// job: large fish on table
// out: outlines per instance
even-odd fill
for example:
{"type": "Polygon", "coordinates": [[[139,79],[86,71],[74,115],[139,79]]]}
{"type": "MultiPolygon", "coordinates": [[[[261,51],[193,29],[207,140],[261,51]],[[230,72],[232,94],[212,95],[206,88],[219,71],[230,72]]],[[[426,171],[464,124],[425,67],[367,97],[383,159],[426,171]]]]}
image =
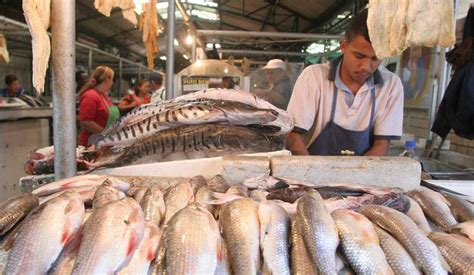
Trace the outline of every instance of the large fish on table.
{"type": "Polygon", "coordinates": [[[97,167],[111,167],[167,161],[189,159],[214,157],[226,155],[250,153],[274,151],[283,148],[283,142],[279,137],[269,136],[257,129],[239,126],[234,126],[214,124],[204,124],[179,127],[162,131],[152,136],[139,141],[128,147],[118,152],[105,148],[104,152],[90,166],[97,167]]]}
{"type": "Polygon", "coordinates": [[[452,269],[453,274],[474,274],[474,242],[462,236],[454,235],[438,232],[434,232],[429,235],[429,237],[437,246],[443,256],[447,261],[452,269]]]}
{"type": "Polygon", "coordinates": [[[75,235],[82,223],[85,211],[84,205],[79,195],[72,191],[67,192],[36,208],[31,212],[22,225],[16,238],[9,256],[5,271],[6,274],[45,274],[55,261],[60,254],[64,247],[75,235]]]}
{"type": "Polygon", "coordinates": [[[444,193],[443,194],[443,195],[447,200],[450,204],[450,209],[452,213],[459,222],[465,222],[474,219],[474,204],[466,200],[450,194],[444,193]]]}
{"type": "Polygon", "coordinates": [[[419,230],[414,222],[406,215],[396,210],[384,206],[372,205],[368,205],[361,207],[360,212],[374,223],[384,229],[397,239],[411,255],[415,262],[425,274],[447,274],[449,267],[442,257],[435,244],[419,230]]]}
{"type": "Polygon", "coordinates": [[[291,253],[290,252],[291,259],[291,270],[292,274],[299,275],[308,275],[317,274],[313,265],[312,260],[307,250],[305,245],[300,227],[295,216],[291,217],[291,231],[290,235],[291,253]]]}
{"type": "Polygon", "coordinates": [[[33,209],[37,206],[39,202],[37,197],[34,195],[28,194],[26,195],[22,195],[11,198],[4,202],[0,203],[0,235],[4,235],[6,233],[33,209]]]}
{"type": "Polygon", "coordinates": [[[259,109],[249,105],[238,102],[218,100],[204,100],[200,101],[185,102],[173,108],[151,116],[141,121],[107,133],[91,136],[90,143],[95,144],[98,149],[105,146],[113,146],[116,148],[122,148],[130,145],[134,143],[138,140],[152,136],[160,131],[185,125],[195,125],[209,123],[222,123],[234,125],[263,125],[276,119],[278,115],[276,111],[269,109],[259,109]]]}
{"type": "Polygon", "coordinates": [[[131,258],[136,248],[143,238],[144,228],[144,217],[140,206],[133,198],[125,198],[121,200],[112,201],[96,209],[85,223],[79,251],[74,267],[73,274],[111,274],[118,271],[126,265],[131,258]]]}

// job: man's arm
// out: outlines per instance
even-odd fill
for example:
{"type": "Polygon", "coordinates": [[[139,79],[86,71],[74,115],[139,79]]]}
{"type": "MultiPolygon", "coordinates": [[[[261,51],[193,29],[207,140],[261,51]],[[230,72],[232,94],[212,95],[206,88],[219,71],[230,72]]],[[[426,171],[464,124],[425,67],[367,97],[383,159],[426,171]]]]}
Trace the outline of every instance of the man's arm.
{"type": "Polygon", "coordinates": [[[385,156],[388,154],[388,150],[390,142],[389,140],[381,139],[376,139],[370,149],[363,154],[366,156],[385,156]]]}
{"type": "Polygon", "coordinates": [[[285,143],[286,148],[291,151],[293,155],[309,155],[309,153],[305,145],[303,135],[300,133],[294,131],[290,133],[289,133],[286,138],[285,143]]]}

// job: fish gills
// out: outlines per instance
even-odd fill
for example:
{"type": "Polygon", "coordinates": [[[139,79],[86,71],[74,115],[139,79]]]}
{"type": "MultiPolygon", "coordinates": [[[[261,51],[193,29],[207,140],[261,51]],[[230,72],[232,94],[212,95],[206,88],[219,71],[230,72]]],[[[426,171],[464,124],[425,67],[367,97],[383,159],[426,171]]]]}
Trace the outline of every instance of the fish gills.
{"type": "Polygon", "coordinates": [[[136,201],[131,198],[125,198],[121,200],[112,201],[102,206],[94,211],[85,224],[83,234],[79,251],[74,268],[73,274],[92,274],[105,273],[110,274],[119,270],[130,260],[137,246],[143,237],[144,225],[144,219],[142,210],[136,201]]]}
{"type": "Polygon", "coordinates": [[[337,210],[331,213],[337,228],[344,254],[352,268],[359,274],[394,274],[388,263],[384,253],[379,244],[379,240],[371,222],[364,216],[352,210],[337,210]]]}
{"type": "Polygon", "coordinates": [[[120,275],[133,274],[146,274],[150,266],[151,261],[155,259],[160,241],[161,236],[161,232],[157,225],[151,222],[145,222],[144,233],[143,238],[138,246],[135,251],[132,258],[126,267],[121,270],[118,274],[120,275]]]}
{"type": "Polygon", "coordinates": [[[419,204],[428,218],[438,226],[443,229],[458,223],[452,214],[449,208],[449,203],[440,193],[436,192],[421,186],[419,190],[413,190],[406,193],[419,204]]]}
{"type": "Polygon", "coordinates": [[[19,221],[38,205],[39,202],[37,196],[30,194],[22,195],[11,198],[4,202],[0,204],[0,235],[4,235],[6,233],[19,221]]]}
{"type": "Polygon", "coordinates": [[[6,274],[43,274],[47,272],[61,252],[64,247],[75,235],[81,225],[85,211],[84,206],[78,194],[72,191],[67,192],[56,198],[38,207],[31,212],[20,229],[11,250],[5,270],[6,274]]]}
{"type": "Polygon", "coordinates": [[[151,187],[147,189],[147,190],[143,199],[140,204],[143,210],[145,220],[153,223],[158,226],[159,226],[164,219],[166,210],[165,205],[163,194],[160,188],[156,187],[151,187]]]}
{"type": "Polygon", "coordinates": [[[221,243],[221,238],[218,225],[210,213],[205,208],[193,203],[177,212],[169,222],[165,230],[163,238],[166,252],[166,274],[214,274],[220,261],[222,260],[221,243]]]}
{"type": "Polygon", "coordinates": [[[474,274],[474,242],[464,237],[456,235],[452,235],[444,233],[438,232],[434,232],[428,236],[437,246],[443,256],[447,261],[452,269],[453,274],[474,274]]]}
{"type": "Polygon", "coordinates": [[[226,241],[230,258],[231,268],[234,274],[256,274],[260,269],[259,229],[258,203],[248,198],[241,198],[233,201],[227,204],[224,210],[220,216],[220,221],[224,237],[226,241]]]}
{"type": "Polygon", "coordinates": [[[260,246],[263,258],[263,274],[290,274],[290,264],[289,245],[288,241],[290,227],[288,215],[284,209],[274,202],[261,202],[259,205],[260,235],[260,246]]]}
{"type": "Polygon", "coordinates": [[[410,202],[410,207],[407,213],[406,213],[408,217],[410,217],[415,223],[419,229],[427,235],[432,232],[432,230],[427,219],[426,218],[421,207],[420,206],[416,201],[409,197],[408,198],[410,202]]]}
{"type": "Polygon", "coordinates": [[[445,198],[449,201],[450,205],[450,208],[452,213],[459,222],[465,222],[474,219],[474,205],[471,203],[465,200],[449,194],[443,194],[445,198]]]}
{"type": "Polygon", "coordinates": [[[421,272],[416,266],[413,259],[403,246],[393,237],[388,233],[379,227],[374,224],[374,228],[377,234],[380,241],[380,244],[390,266],[395,274],[406,275],[412,275],[421,274],[421,272]]]}
{"type": "Polygon", "coordinates": [[[398,240],[410,254],[422,271],[427,274],[447,274],[448,267],[434,243],[427,238],[417,227],[415,223],[406,215],[396,210],[384,206],[372,205],[368,205],[360,208],[360,212],[368,218],[374,223],[384,229],[398,240]]]}
{"type": "Polygon", "coordinates": [[[187,206],[191,202],[194,200],[193,188],[189,182],[184,182],[186,183],[181,183],[167,190],[164,196],[164,200],[166,207],[166,211],[165,215],[164,224],[167,224],[170,219],[180,210],[187,206]]]}
{"type": "Polygon", "coordinates": [[[291,252],[291,270],[292,274],[297,275],[315,275],[317,274],[313,266],[311,258],[308,253],[306,249],[302,235],[301,229],[297,222],[295,215],[291,219],[291,234],[290,238],[291,252]]]}
{"type": "Polygon", "coordinates": [[[315,268],[319,274],[336,274],[336,251],[339,241],[337,230],[334,221],[325,206],[322,198],[317,191],[312,190],[298,200],[296,216],[302,231],[304,241],[315,268]]]}

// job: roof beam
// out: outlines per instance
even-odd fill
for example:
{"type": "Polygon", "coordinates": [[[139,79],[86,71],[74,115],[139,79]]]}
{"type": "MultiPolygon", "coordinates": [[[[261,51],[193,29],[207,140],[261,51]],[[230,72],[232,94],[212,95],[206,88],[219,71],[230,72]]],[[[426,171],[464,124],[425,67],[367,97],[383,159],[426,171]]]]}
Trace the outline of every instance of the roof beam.
{"type": "Polygon", "coordinates": [[[322,14],[310,25],[303,30],[303,32],[309,32],[313,30],[315,28],[320,28],[326,23],[339,13],[347,8],[352,2],[353,1],[338,0],[322,14]]]}

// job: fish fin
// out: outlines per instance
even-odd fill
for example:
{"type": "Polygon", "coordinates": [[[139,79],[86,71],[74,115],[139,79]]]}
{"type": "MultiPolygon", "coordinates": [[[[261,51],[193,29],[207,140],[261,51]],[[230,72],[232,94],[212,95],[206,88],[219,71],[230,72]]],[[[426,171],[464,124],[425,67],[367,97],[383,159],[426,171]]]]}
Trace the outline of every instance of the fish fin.
{"type": "Polygon", "coordinates": [[[100,149],[99,145],[99,141],[100,142],[104,140],[106,136],[102,133],[97,133],[99,134],[94,134],[89,137],[88,142],[88,143],[93,145],[98,149],[100,149]]]}
{"type": "Polygon", "coordinates": [[[156,254],[154,250],[153,252],[153,248],[152,250],[151,246],[147,252],[147,259],[150,263],[152,261],[156,258],[156,254]]]}
{"type": "Polygon", "coordinates": [[[136,232],[134,230],[131,234],[130,239],[129,237],[128,244],[126,254],[127,257],[130,256],[135,249],[138,244],[138,237],[136,232]]]}

